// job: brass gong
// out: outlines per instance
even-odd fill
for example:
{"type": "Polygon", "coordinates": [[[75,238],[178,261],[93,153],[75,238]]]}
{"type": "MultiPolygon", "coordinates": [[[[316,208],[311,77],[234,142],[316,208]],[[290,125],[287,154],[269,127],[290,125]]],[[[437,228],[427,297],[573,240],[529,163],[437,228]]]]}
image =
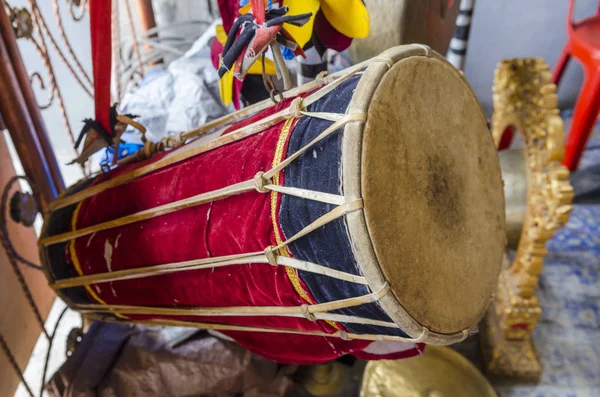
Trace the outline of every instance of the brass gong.
{"type": "Polygon", "coordinates": [[[492,397],[496,395],[492,387],[478,369],[460,354],[450,348],[433,346],[428,346],[423,355],[401,360],[393,360],[371,361],[366,367],[361,388],[361,397],[492,397]]]}

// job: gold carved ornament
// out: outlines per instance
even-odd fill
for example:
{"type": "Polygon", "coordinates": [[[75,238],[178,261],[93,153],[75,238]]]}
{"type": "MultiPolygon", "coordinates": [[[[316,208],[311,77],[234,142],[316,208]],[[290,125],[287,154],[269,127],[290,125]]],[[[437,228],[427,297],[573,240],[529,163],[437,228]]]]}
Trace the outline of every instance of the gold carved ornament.
{"type": "Polygon", "coordinates": [[[543,266],[543,259],[547,252],[546,243],[567,221],[572,208],[573,190],[569,181],[569,172],[561,163],[564,153],[564,128],[557,106],[556,86],[552,83],[550,69],[543,59],[535,58],[502,60],[496,69],[493,90],[494,113],[492,119],[492,135],[499,148],[506,133],[519,132],[523,143],[527,177],[527,208],[515,258],[501,273],[495,302],[486,319],[483,333],[484,343],[484,354],[487,350],[488,371],[496,375],[535,379],[541,375],[541,367],[531,340],[531,336],[541,314],[541,309],[535,293],[543,266]]]}

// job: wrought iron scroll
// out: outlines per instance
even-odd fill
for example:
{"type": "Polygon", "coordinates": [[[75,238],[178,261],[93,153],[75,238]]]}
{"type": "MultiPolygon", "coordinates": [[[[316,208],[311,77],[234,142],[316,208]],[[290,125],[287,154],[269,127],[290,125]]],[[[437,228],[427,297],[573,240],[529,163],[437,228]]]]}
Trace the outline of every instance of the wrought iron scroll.
{"type": "MultiPolygon", "coordinates": [[[[44,63],[45,74],[33,70],[29,75],[31,85],[46,94],[45,98],[36,97],[40,109],[47,109],[56,101],[71,143],[75,144],[74,134],[68,118],[64,100],[60,87],[57,82],[54,66],[50,56],[48,42],[53,48],[62,62],[86,95],[93,97],[92,81],[88,72],[84,69],[80,60],[75,53],[64,28],[59,0],[52,0],[55,21],[60,38],[54,37],[44,16],[36,0],[29,0],[27,7],[18,8],[12,6],[4,0],[4,6],[10,18],[17,40],[25,40],[30,41],[44,63]]],[[[87,12],[88,0],[65,0],[69,14],[75,22],[81,21],[87,12]]],[[[75,157],[79,156],[77,151],[73,149],[75,157]]]]}

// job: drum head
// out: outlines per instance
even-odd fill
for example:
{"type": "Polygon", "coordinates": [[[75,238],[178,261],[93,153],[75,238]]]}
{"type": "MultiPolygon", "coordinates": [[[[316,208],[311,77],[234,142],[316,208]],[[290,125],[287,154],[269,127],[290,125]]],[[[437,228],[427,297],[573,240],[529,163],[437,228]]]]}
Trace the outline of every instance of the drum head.
{"type": "MultiPolygon", "coordinates": [[[[460,332],[475,325],[484,312],[496,287],[505,243],[505,222],[503,188],[498,156],[483,113],[476,97],[459,72],[439,57],[409,56],[399,60],[381,77],[368,106],[368,119],[362,134],[360,182],[360,193],[364,200],[364,220],[376,261],[399,304],[418,323],[433,331],[444,334],[460,332]]],[[[367,70],[363,78],[376,77],[367,70]]]]}

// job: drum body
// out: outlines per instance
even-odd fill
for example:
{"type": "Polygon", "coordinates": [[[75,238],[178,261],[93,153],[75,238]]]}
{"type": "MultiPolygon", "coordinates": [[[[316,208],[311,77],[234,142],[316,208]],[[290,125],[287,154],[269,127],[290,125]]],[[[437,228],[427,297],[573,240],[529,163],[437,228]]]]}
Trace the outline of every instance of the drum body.
{"type": "Polygon", "coordinates": [[[483,314],[496,287],[505,239],[502,184],[497,154],[479,103],[463,77],[439,55],[421,45],[394,48],[329,82],[316,82],[298,89],[285,101],[254,114],[240,113],[230,116],[213,141],[200,139],[145,161],[127,164],[76,186],[53,204],[40,241],[42,258],[51,284],[71,307],[95,318],[162,325],[186,325],[222,331],[251,350],[282,363],[311,363],[327,361],[348,353],[359,354],[377,340],[447,344],[464,339],[483,314]]]}

